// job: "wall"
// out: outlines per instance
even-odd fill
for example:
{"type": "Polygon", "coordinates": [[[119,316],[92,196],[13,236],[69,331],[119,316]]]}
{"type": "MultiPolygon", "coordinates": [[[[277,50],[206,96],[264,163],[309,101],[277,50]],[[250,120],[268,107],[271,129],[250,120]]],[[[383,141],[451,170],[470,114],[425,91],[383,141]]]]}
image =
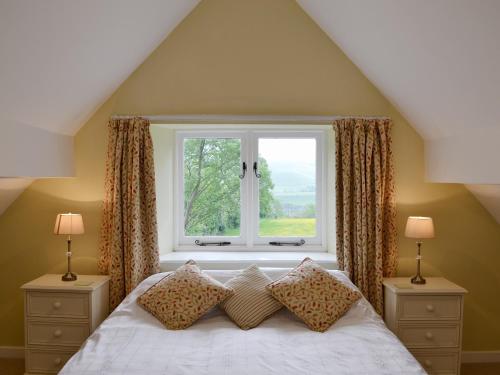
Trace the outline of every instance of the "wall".
{"type": "Polygon", "coordinates": [[[466,187],[479,201],[491,214],[496,220],[500,225],[500,185],[491,185],[465,184],[466,187]]]}
{"type": "Polygon", "coordinates": [[[35,177],[74,176],[73,159],[74,150],[72,137],[50,132],[43,129],[22,124],[2,118],[0,120],[2,132],[0,139],[0,216],[32,181],[35,177]]]}
{"type": "Polygon", "coordinates": [[[0,177],[0,217],[5,210],[9,207],[11,203],[15,201],[20,194],[24,191],[24,189],[32,183],[33,179],[25,178],[16,178],[0,177]]]}
{"type": "Polygon", "coordinates": [[[496,168],[490,168],[490,163],[484,163],[485,159],[493,162],[498,163],[500,159],[498,140],[500,137],[500,130],[496,128],[488,130],[480,129],[474,129],[470,133],[466,132],[462,132],[454,136],[432,139],[426,141],[426,175],[429,180],[435,182],[458,182],[466,184],[500,184],[500,170],[496,168]]]}
{"type": "Polygon", "coordinates": [[[5,177],[61,177],[74,176],[73,165],[73,142],[72,137],[55,133],[39,128],[12,121],[1,119],[0,121],[2,128],[2,137],[0,137],[0,176],[5,177]]]}
{"type": "MultiPolygon", "coordinates": [[[[65,259],[64,239],[50,234],[56,213],[69,210],[82,212],[87,233],[74,239],[75,270],[81,274],[96,272],[97,247],[104,174],[106,123],[111,114],[175,114],[388,115],[394,119],[394,147],[398,209],[397,227],[402,234],[407,215],[429,215],[435,218],[437,238],[426,242],[423,248],[423,275],[443,275],[467,288],[471,294],[466,297],[464,343],[465,350],[500,350],[500,328],[496,322],[500,312],[500,300],[493,298],[500,285],[500,275],[495,271],[500,261],[500,233],[498,225],[462,185],[424,183],[424,147],[420,137],[379,92],[295,3],[287,0],[212,0],[202,2],[163,43],[123,84],[78,133],[75,140],[76,179],[40,180],[32,184],[0,218],[0,302],[0,345],[22,345],[22,296],[18,286],[46,272],[63,272],[65,259]]],[[[414,269],[415,248],[413,242],[400,236],[400,275],[410,275],[414,269]]]]}

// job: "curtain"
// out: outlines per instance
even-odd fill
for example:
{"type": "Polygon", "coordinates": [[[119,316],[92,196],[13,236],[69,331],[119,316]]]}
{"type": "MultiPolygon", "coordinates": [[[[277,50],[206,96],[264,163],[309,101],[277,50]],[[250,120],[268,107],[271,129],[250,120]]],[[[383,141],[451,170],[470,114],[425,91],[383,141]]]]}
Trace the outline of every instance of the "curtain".
{"type": "Polygon", "coordinates": [[[395,218],[394,177],[391,144],[391,134],[392,122],[388,119],[374,119],[348,118],[334,121],[336,165],[336,232],[337,238],[336,249],[339,268],[346,271],[351,279],[381,315],[383,310],[383,278],[395,275],[397,260],[395,218]]]}
{"type": "Polygon", "coordinates": [[[104,207],[100,242],[99,271],[110,276],[110,306],[113,310],[124,298],[133,289],[145,278],[159,271],[159,257],[156,212],[156,202],[152,138],[149,129],[149,121],[142,118],[110,119],[108,126],[108,145],[106,169],[104,207]]]}

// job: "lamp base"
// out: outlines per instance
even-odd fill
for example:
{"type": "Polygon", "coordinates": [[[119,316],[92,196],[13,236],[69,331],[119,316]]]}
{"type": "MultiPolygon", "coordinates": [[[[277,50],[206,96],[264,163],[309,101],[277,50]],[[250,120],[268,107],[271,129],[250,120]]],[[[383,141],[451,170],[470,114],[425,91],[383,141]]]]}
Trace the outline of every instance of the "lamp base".
{"type": "Polygon", "coordinates": [[[426,284],[426,280],[419,274],[418,274],[412,278],[411,279],[411,283],[414,284],[426,284]]]}
{"type": "Polygon", "coordinates": [[[71,272],[68,272],[61,277],[62,281],[73,281],[77,280],[77,275],[71,272]]]}

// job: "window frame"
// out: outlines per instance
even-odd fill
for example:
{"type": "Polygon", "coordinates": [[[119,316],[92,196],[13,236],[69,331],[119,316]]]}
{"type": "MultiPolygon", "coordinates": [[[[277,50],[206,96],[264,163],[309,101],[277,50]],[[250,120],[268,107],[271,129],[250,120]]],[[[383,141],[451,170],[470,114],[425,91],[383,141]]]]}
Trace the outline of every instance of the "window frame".
{"type": "MultiPolygon", "coordinates": [[[[325,137],[323,131],[293,130],[284,130],[280,131],[272,130],[260,130],[251,132],[252,139],[250,146],[252,153],[252,164],[258,157],[258,140],[263,138],[271,139],[275,138],[280,139],[316,139],[316,161],[315,182],[316,186],[315,197],[316,223],[316,237],[307,237],[307,245],[313,245],[320,246],[326,242],[326,238],[323,229],[326,218],[324,212],[323,202],[327,203],[324,195],[326,170],[324,169],[325,161],[324,145],[325,137]]],[[[252,202],[250,209],[252,210],[251,217],[252,240],[254,245],[261,246],[275,247],[268,244],[269,241],[277,241],[282,242],[299,241],[304,237],[262,237],[258,235],[260,218],[259,207],[259,180],[256,178],[252,178],[252,202]]]]}
{"type": "Polygon", "coordinates": [[[232,241],[229,247],[246,245],[247,241],[247,230],[243,229],[248,227],[247,222],[247,215],[241,214],[247,210],[247,203],[245,198],[248,194],[248,185],[244,179],[240,181],[240,236],[186,236],[184,232],[184,157],[184,140],[196,138],[213,138],[240,139],[240,167],[242,163],[242,157],[247,154],[247,132],[243,131],[227,130],[216,130],[206,131],[189,130],[176,132],[176,150],[175,154],[176,160],[176,173],[174,173],[174,180],[176,185],[175,196],[177,202],[175,216],[174,214],[175,222],[179,224],[176,229],[176,243],[180,246],[195,246],[201,250],[209,248],[209,246],[202,247],[194,245],[194,240],[199,240],[205,242],[213,242],[232,241]]]}
{"type": "Polygon", "coordinates": [[[175,128],[173,190],[174,205],[173,222],[173,251],[219,251],[224,252],[238,251],[247,252],[258,251],[281,252],[310,252],[327,251],[327,232],[329,203],[327,197],[327,182],[330,178],[328,163],[329,152],[327,148],[328,144],[328,133],[325,127],[311,125],[301,126],[293,125],[289,126],[281,125],[229,125],[225,124],[215,127],[207,125],[193,125],[186,129],[175,128]],[[258,237],[259,211],[258,193],[259,187],[259,180],[254,177],[252,168],[254,160],[258,160],[258,138],[316,138],[316,237],[304,237],[308,242],[302,246],[273,246],[268,244],[269,241],[295,241],[303,237],[258,237]],[[184,236],[184,138],[202,138],[204,137],[231,138],[241,138],[240,163],[247,161],[247,176],[240,182],[240,236],[184,236]],[[198,246],[193,243],[197,239],[204,241],[231,241],[232,245],[224,246],[198,246]]]}

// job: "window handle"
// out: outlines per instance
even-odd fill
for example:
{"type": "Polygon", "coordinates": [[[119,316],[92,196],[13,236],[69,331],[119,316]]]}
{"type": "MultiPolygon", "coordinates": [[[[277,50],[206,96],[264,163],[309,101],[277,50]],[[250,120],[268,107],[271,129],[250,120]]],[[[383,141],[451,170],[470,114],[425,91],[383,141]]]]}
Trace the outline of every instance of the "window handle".
{"type": "Polygon", "coordinates": [[[243,162],[242,165],[242,174],[239,175],[239,178],[242,179],[245,177],[247,170],[247,166],[246,162],[243,162]]]}
{"type": "Polygon", "coordinates": [[[301,241],[293,242],[281,242],[273,241],[269,242],[269,245],[276,246],[301,246],[305,244],[305,240],[303,239],[299,240],[301,241]]]}
{"type": "Polygon", "coordinates": [[[198,240],[195,240],[195,244],[199,246],[224,246],[231,245],[231,242],[226,241],[220,242],[202,242],[198,240]]]}
{"type": "Polygon", "coordinates": [[[259,173],[258,172],[258,163],[256,162],[254,162],[253,166],[253,170],[255,174],[255,175],[257,178],[261,178],[261,174],[259,173]]]}

